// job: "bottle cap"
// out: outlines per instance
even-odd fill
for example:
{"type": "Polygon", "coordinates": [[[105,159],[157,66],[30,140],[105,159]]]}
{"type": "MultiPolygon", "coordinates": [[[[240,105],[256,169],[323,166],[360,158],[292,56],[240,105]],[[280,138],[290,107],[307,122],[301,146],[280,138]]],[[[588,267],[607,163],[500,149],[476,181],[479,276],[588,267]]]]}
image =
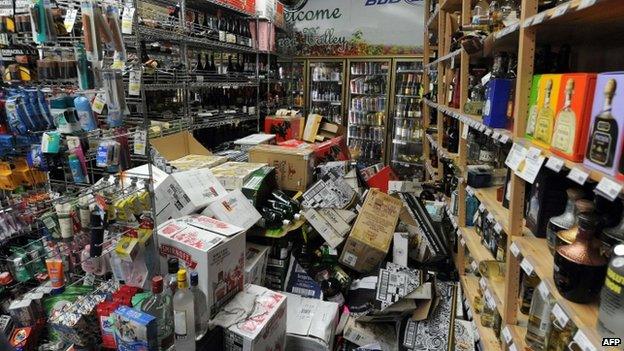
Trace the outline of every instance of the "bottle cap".
{"type": "Polygon", "coordinates": [[[169,258],[168,261],[168,273],[171,274],[175,274],[178,272],[179,266],[179,262],[177,258],[169,258]]]}
{"type": "Polygon", "coordinates": [[[158,275],[157,275],[152,278],[152,292],[155,293],[161,293],[163,290],[163,280],[162,276],[158,275]]]}
{"type": "Polygon", "coordinates": [[[614,254],[618,256],[624,256],[624,244],[619,244],[615,246],[614,250],[614,254]]]}
{"type": "Polygon", "coordinates": [[[190,274],[190,282],[191,286],[197,286],[198,284],[198,273],[196,271],[192,271],[190,274]]]}
{"type": "Polygon", "coordinates": [[[187,273],[186,269],[180,269],[177,273],[177,281],[180,282],[186,282],[186,279],[187,273]]]}

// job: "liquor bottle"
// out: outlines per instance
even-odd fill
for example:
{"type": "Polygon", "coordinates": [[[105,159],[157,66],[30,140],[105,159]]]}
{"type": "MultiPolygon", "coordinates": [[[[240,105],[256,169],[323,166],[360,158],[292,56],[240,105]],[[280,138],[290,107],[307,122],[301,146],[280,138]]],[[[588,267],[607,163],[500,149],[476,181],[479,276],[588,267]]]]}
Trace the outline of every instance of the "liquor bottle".
{"type": "Polygon", "coordinates": [[[217,69],[215,63],[214,57],[214,53],[211,53],[210,58],[210,62],[208,71],[210,72],[208,73],[216,73],[217,69]]]}
{"type": "MultiPolygon", "coordinates": [[[[576,327],[569,320],[565,325],[561,325],[554,312],[550,317],[550,328],[549,333],[547,337],[547,347],[545,351],[563,351],[567,350],[567,347],[572,339],[573,335],[576,330],[576,327]]],[[[557,304],[552,310],[561,309],[557,304]]]]}
{"type": "Polygon", "coordinates": [[[574,90],[574,79],[569,79],[566,84],[565,93],[565,100],[564,105],[557,115],[552,140],[552,147],[559,150],[564,153],[569,154],[573,153],[574,145],[576,138],[576,128],[577,116],[571,107],[572,97],[574,90]]]}
{"type": "Polygon", "coordinates": [[[595,211],[595,206],[593,202],[589,200],[585,199],[579,199],[575,201],[575,213],[573,225],[570,228],[562,230],[556,232],[555,237],[555,243],[554,250],[561,246],[570,244],[574,242],[578,232],[578,218],[579,214],[584,213],[591,213],[595,211]]]}
{"type": "Polygon", "coordinates": [[[553,130],[554,112],[551,106],[551,95],[553,88],[553,83],[551,79],[549,79],[546,84],[544,102],[542,107],[539,111],[536,122],[535,134],[534,136],[535,140],[540,141],[548,145],[550,144],[553,130]]]}
{"type": "Polygon", "coordinates": [[[206,333],[208,328],[209,316],[209,312],[207,307],[206,296],[202,290],[198,286],[198,281],[199,279],[197,271],[192,271],[190,277],[191,289],[190,289],[193,295],[194,303],[195,329],[195,337],[198,342],[206,333]]]}
{"type": "Polygon", "coordinates": [[[557,232],[569,229],[576,223],[575,208],[575,202],[583,196],[583,192],[579,189],[573,188],[566,189],[567,199],[566,207],[563,213],[557,216],[551,217],[547,226],[547,232],[546,236],[549,249],[553,254],[555,249],[556,243],[557,232]]]}
{"type": "Polygon", "coordinates": [[[173,319],[173,311],[172,298],[170,295],[163,291],[164,279],[158,275],[152,278],[152,295],[144,301],[141,306],[141,310],[155,317],[157,322],[157,331],[158,349],[162,351],[172,349],[174,342],[174,329],[171,323],[173,319]]]}
{"type": "Polygon", "coordinates": [[[532,298],[527,327],[527,332],[525,338],[527,346],[534,350],[543,350],[545,347],[548,333],[550,329],[550,314],[555,302],[551,294],[547,293],[547,287],[545,290],[542,281],[537,288],[537,293],[534,293],[532,298]],[[546,294],[542,293],[544,290],[546,294]]]}
{"type": "Polygon", "coordinates": [[[624,213],[623,215],[622,213],[620,222],[615,226],[614,227],[606,228],[603,231],[603,236],[611,240],[622,242],[624,242],[624,213]]]}
{"type": "Polygon", "coordinates": [[[534,295],[534,291],[540,281],[540,279],[534,272],[530,275],[523,274],[522,287],[522,291],[521,295],[522,297],[522,301],[520,309],[521,313],[528,315],[530,312],[531,303],[534,295]]]}
{"type": "Polygon", "coordinates": [[[194,299],[193,294],[188,287],[187,274],[185,269],[180,269],[177,274],[178,288],[173,298],[174,329],[175,333],[175,346],[176,350],[195,350],[196,345],[195,330],[194,299]]]}
{"type": "Polygon", "coordinates": [[[554,279],[556,287],[562,296],[571,301],[578,303],[586,303],[592,300],[599,292],[605,277],[607,265],[606,259],[600,253],[599,248],[592,244],[598,223],[597,217],[591,213],[581,213],[578,217],[578,223],[579,229],[575,240],[572,244],[559,247],[556,251],[554,261],[554,279]]]}
{"type": "Polygon", "coordinates": [[[165,290],[172,298],[177,290],[178,283],[177,282],[177,275],[179,268],[179,262],[177,258],[169,258],[167,262],[168,266],[168,273],[165,277],[164,281],[165,285],[165,290]]]}
{"type": "Polygon", "coordinates": [[[224,42],[226,41],[226,33],[227,35],[226,26],[226,22],[222,15],[222,14],[221,10],[217,10],[217,24],[219,35],[219,41],[224,42]]]}
{"type": "Polygon", "coordinates": [[[610,263],[608,268],[604,285],[601,292],[599,314],[597,328],[603,337],[621,337],[624,333],[624,306],[624,244],[620,244],[614,247],[610,263]]]}
{"type": "Polygon", "coordinates": [[[232,60],[232,55],[229,55],[228,58],[227,73],[230,74],[234,73],[235,71],[234,66],[232,60]]]}
{"type": "Polygon", "coordinates": [[[599,115],[595,117],[594,123],[591,130],[588,146],[586,158],[590,161],[604,167],[612,167],[617,144],[619,130],[617,122],[611,113],[612,101],[617,87],[615,79],[611,79],[606,83],[604,92],[605,100],[602,111],[599,115]]]}
{"type": "Polygon", "coordinates": [[[321,288],[324,296],[324,300],[337,303],[340,307],[345,303],[345,299],[341,291],[342,286],[338,279],[333,277],[329,277],[331,278],[321,281],[321,288]]]}

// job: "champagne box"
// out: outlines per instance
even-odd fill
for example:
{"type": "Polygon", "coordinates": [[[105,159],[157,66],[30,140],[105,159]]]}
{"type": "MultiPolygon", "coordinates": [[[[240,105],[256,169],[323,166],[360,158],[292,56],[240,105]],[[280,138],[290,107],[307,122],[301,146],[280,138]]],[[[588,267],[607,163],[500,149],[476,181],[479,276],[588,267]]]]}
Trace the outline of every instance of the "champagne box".
{"type": "Polygon", "coordinates": [[[588,166],[610,175],[616,175],[618,170],[621,159],[624,140],[624,72],[606,72],[598,75],[597,78],[592,109],[592,116],[590,124],[587,146],[585,155],[584,164],[588,166]]]}
{"type": "Polygon", "coordinates": [[[254,351],[277,350],[286,350],[287,306],[287,298],[284,294],[251,284],[246,286],[244,290],[238,293],[231,302],[226,305],[221,313],[214,318],[213,323],[224,327],[224,342],[226,351],[254,351]]]}
{"type": "Polygon", "coordinates": [[[541,107],[543,103],[543,99],[540,100],[538,95],[540,83],[542,75],[534,75],[532,78],[530,94],[529,99],[529,108],[527,118],[525,133],[525,137],[530,140],[532,140],[535,129],[535,125],[537,117],[537,113],[541,107]]]}
{"type": "Polygon", "coordinates": [[[560,85],[558,102],[556,111],[557,111],[551,144],[551,151],[555,154],[559,156],[578,163],[583,160],[587,141],[596,81],[596,74],[592,73],[571,73],[569,74],[563,74],[560,85]]]}
{"type": "Polygon", "coordinates": [[[201,215],[195,215],[168,221],[159,226],[157,231],[161,266],[161,271],[167,271],[167,259],[174,257],[178,258],[180,264],[190,270],[198,271],[199,276],[199,287],[205,293],[211,317],[216,315],[225,304],[243,288],[245,263],[245,234],[242,228],[201,215]]]}
{"type": "Polygon", "coordinates": [[[388,252],[391,242],[393,238],[395,229],[403,204],[401,200],[390,196],[375,188],[369,190],[368,194],[358,215],[343,249],[339,261],[343,264],[359,272],[369,272],[379,264],[384,258],[388,252]]]}
{"type": "Polygon", "coordinates": [[[266,116],[264,124],[264,132],[267,133],[274,134],[276,143],[292,139],[300,140],[302,138],[305,125],[305,118],[301,116],[266,116]]]}
{"type": "Polygon", "coordinates": [[[537,145],[543,148],[549,148],[550,146],[555,122],[555,111],[559,101],[559,93],[562,75],[560,74],[545,74],[541,76],[538,93],[539,99],[543,99],[541,105],[537,112],[535,123],[535,130],[532,142],[537,145]]]}

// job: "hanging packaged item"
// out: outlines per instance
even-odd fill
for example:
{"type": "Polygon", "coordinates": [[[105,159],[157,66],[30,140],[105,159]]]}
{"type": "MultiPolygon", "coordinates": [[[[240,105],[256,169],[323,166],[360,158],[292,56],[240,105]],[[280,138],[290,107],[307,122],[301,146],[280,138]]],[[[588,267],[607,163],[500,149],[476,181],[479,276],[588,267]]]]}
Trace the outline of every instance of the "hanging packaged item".
{"type": "Polygon", "coordinates": [[[596,81],[596,74],[590,73],[572,73],[563,75],[561,79],[557,109],[557,114],[555,122],[550,150],[555,154],[575,162],[580,162],[583,158],[587,141],[596,81]]]}
{"type": "Polygon", "coordinates": [[[585,157],[584,164],[600,171],[614,176],[618,171],[620,159],[622,157],[624,144],[624,96],[621,92],[624,87],[624,72],[608,72],[599,74],[597,78],[592,111],[592,117],[589,130],[589,134],[585,157]]]}
{"type": "Polygon", "coordinates": [[[545,74],[540,79],[539,94],[544,99],[542,104],[538,111],[536,120],[535,129],[532,142],[537,145],[546,148],[550,147],[555,121],[555,110],[559,100],[559,94],[562,75],[560,74],[545,74]]]}

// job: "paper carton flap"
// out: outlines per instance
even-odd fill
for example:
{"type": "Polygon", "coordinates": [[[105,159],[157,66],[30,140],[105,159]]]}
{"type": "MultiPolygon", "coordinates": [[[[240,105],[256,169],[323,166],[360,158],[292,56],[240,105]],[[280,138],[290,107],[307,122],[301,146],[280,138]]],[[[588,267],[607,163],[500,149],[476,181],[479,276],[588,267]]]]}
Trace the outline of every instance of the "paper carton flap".
{"type": "Polygon", "coordinates": [[[183,218],[184,222],[195,227],[217,234],[229,237],[239,233],[243,231],[244,229],[235,225],[230,224],[207,216],[197,214],[193,214],[183,218]]]}
{"type": "Polygon", "coordinates": [[[175,160],[180,158],[189,154],[204,155],[212,155],[212,153],[196,140],[190,132],[186,131],[182,131],[171,135],[150,139],[150,143],[162,156],[168,160],[175,160]]]}

